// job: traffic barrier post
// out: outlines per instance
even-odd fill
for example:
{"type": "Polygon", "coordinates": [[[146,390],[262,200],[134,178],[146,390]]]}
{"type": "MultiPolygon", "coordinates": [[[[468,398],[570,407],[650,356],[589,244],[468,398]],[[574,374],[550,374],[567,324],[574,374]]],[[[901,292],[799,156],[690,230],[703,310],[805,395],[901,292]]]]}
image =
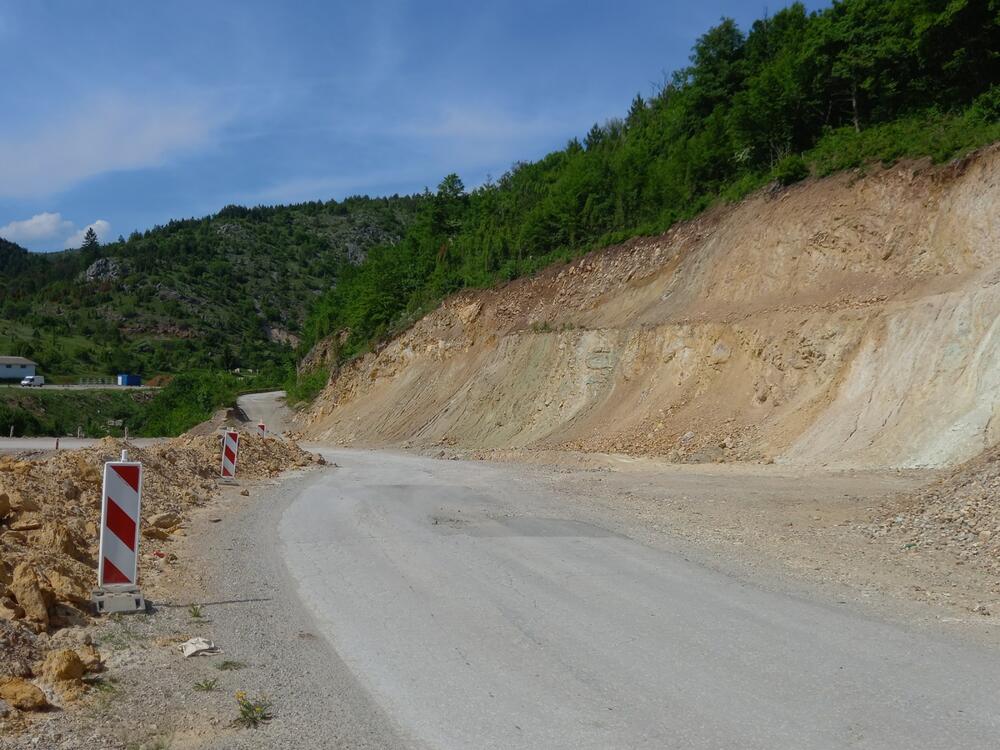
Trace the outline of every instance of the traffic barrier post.
{"type": "Polygon", "coordinates": [[[98,585],[92,595],[98,614],[117,612],[133,612],[145,610],[145,602],[138,586],[138,564],[142,482],[142,462],[128,462],[127,451],[122,450],[122,461],[105,462],[102,498],[101,523],[98,556],[98,585]]]}
{"type": "Polygon", "coordinates": [[[239,447],[239,436],[238,432],[231,430],[226,430],[223,434],[222,444],[221,475],[222,481],[228,483],[235,483],[236,471],[239,447]]]}

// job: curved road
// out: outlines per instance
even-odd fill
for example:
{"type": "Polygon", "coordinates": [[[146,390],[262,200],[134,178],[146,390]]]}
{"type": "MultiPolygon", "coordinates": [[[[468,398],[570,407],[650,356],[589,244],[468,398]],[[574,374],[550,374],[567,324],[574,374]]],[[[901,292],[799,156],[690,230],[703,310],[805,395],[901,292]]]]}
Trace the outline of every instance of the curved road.
{"type": "Polygon", "coordinates": [[[237,398],[237,405],[253,424],[263,421],[266,425],[269,432],[274,436],[291,428],[293,412],[285,402],[285,391],[272,391],[246,394],[237,398]]]}
{"type": "Polygon", "coordinates": [[[279,524],[283,554],[304,605],[311,609],[326,638],[411,746],[462,750],[494,748],[762,748],[997,748],[1000,736],[1000,656],[994,651],[889,625],[847,609],[759,589],[582,521],[572,505],[539,488],[514,466],[434,460],[389,453],[323,450],[341,469],[319,473],[291,503],[279,524]]]}

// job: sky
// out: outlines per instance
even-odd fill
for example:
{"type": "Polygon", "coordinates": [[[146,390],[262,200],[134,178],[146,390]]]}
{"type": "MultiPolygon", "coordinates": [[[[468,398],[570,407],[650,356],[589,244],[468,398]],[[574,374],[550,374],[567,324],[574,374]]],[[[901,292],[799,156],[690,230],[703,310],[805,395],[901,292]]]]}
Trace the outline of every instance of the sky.
{"type": "MultiPolygon", "coordinates": [[[[503,173],[516,161],[537,159],[610,117],[623,116],[635,94],[652,95],[670,72],[686,65],[693,41],[723,17],[733,17],[745,30],[755,19],[784,6],[739,0],[667,0],[464,2],[374,0],[370,2],[174,0],[164,3],[106,0],[0,0],[0,236],[33,250],[48,251],[78,246],[88,226],[104,241],[174,219],[208,215],[229,204],[256,205],[432,190],[445,174],[456,171],[470,188],[503,173]]],[[[827,4],[808,0],[810,11],[827,4]]]]}

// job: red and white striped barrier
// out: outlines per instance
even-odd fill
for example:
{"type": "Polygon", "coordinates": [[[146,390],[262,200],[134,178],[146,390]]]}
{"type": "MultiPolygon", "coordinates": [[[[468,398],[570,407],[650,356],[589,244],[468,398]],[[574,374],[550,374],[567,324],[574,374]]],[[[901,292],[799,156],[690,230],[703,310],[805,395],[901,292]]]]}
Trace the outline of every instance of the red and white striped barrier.
{"type": "Polygon", "coordinates": [[[259,437],[266,437],[266,426],[263,422],[257,423],[257,433],[259,437]]]}
{"type": "Polygon", "coordinates": [[[239,434],[235,431],[226,430],[223,434],[221,470],[221,476],[225,479],[231,479],[235,478],[237,461],[239,446],[239,434]]]}
{"type": "Polygon", "coordinates": [[[141,462],[117,462],[105,463],[102,504],[102,518],[99,543],[98,587],[102,589],[109,585],[137,586],[139,524],[141,504],[142,472],[141,462]]]}

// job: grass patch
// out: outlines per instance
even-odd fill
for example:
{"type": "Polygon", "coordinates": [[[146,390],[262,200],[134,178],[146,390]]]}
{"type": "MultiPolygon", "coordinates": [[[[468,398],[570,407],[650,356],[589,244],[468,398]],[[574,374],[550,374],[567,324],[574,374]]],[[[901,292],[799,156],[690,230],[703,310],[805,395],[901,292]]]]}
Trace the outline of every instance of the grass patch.
{"type": "Polygon", "coordinates": [[[203,617],[201,606],[197,604],[191,604],[188,609],[189,615],[192,619],[202,619],[203,617]]]}
{"type": "Polygon", "coordinates": [[[121,692],[121,687],[115,678],[106,676],[92,676],[84,678],[84,682],[90,689],[92,697],[91,710],[99,715],[108,711],[121,692]]]}
{"type": "Polygon", "coordinates": [[[195,691],[204,692],[212,692],[216,689],[218,682],[218,678],[213,678],[209,679],[204,679],[193,684],[193,688],[195,691]]]}
{"type": "Polygon", "coordinates": [[[241,661],[225,660],[215,665],[220,671],[237,671],[246,668],[247,664],[241,661]]]}

